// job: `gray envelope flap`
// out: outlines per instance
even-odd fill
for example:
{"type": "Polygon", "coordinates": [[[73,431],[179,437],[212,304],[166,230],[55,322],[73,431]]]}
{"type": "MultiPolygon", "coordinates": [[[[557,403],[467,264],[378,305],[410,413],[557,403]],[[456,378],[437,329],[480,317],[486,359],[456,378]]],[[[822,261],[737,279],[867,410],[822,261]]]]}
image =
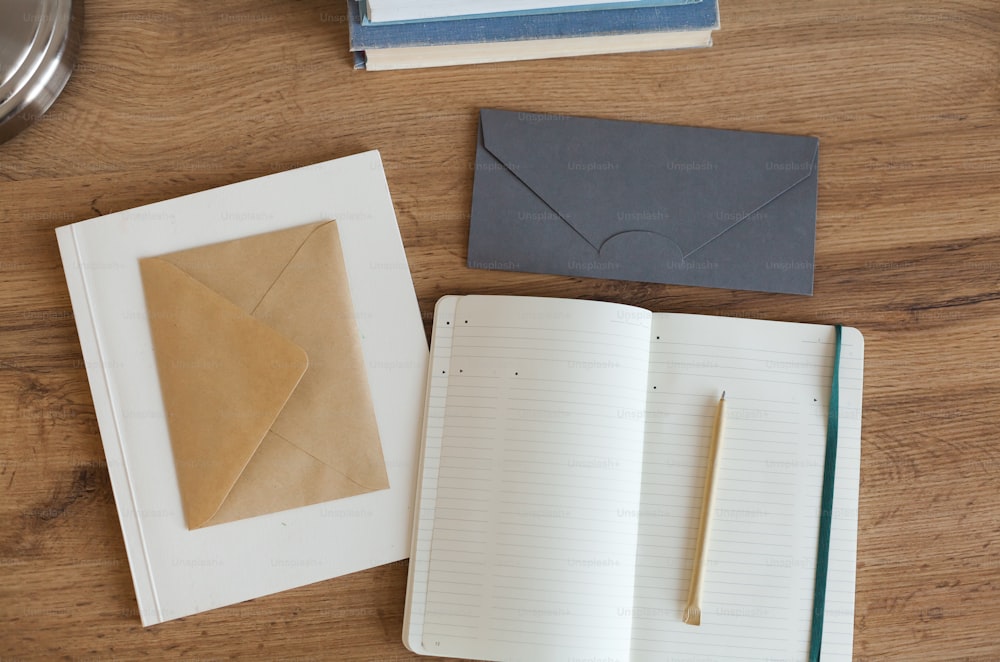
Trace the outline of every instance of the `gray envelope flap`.
{"type": "MultiPolygon", "coordinates": [[[[493,110],[481,110],[482,146],[598,252],[611,240],[629,233],[653,233],[675,243],[683,257],[688,257],[742,222],[753,222],[752,215],[794,187],[815,176],[819,140],[813,137],[699,128],[493,110]]],[[[815,216],[815,207],[804,206],[800,214],[811,223],[815,216]]]]}

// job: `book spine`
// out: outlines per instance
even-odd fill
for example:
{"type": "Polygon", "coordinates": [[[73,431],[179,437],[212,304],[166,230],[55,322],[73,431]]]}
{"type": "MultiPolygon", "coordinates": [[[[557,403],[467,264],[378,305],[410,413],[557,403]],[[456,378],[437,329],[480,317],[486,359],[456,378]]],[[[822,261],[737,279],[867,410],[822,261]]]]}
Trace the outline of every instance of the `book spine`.
{"type": "Polygon", "coordinates": [[[100,333],[95,321],[85,268],[86,263],[75,225],[57,228],[57,238],[62,261],[100,433],[137,599],[139,615],[143,626],[155,624],[163,620],[153,581],[140,515],[122,441],[118,416],[109,385],[109,377],[101,346],[100,333]]]}

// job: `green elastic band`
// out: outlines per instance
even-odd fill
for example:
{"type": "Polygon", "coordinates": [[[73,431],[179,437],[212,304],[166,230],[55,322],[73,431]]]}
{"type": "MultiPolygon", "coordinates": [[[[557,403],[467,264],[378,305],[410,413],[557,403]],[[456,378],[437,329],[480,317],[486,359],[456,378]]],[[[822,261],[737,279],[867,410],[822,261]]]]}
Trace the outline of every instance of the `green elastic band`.
{"type": "Polygon", "coordinates": [[[842,338],[842,326],[837,324],[831,390],[829,402],[826,447],[819,527],[817,558],[814,590],[813,617],[811,629],[809,657],[810,662],[819,662],[822,640],[831,533],[838,434],[839,404],[839,373],[842,338]]]}

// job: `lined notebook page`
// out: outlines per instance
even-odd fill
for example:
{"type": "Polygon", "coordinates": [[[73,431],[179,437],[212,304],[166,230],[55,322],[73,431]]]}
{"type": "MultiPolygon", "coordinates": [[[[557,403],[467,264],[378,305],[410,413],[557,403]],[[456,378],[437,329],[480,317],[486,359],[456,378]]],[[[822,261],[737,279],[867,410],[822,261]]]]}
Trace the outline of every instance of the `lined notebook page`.
{"type": "Polygon", "coordinates": [[[422,544],[431,527],[424,599],[422,649],[433,655],[510,660],[628,659],[631,637],[631,617],[640,489],[650,312],[603,302],[527,298],[529,297],[459,297],[452,319],[435,318],[435,336],[444,328],[450,335],[448,366],[434,357],[435,377],[447,377],[447,395],[432,384],[427,430],[440,430],[440,437],[426,436],[425,458],[438,458],[435,479],[425,472],[418,532],[422,544]]]}
{"type": "MultiPolygon", "coordinates": [[[[646,438],[634,610],[632,660],[806,660],[809,640],[827,419],[834,350],[833,327],[678,314],[653,315],[646,425],[646,438]],[[721,450],[714,517],[704,581],[701,627],[688,626],[681,621],[691,575],[711,428],[721,390],[727,391],[727,429],[721,450]]],[[[851,659],[857,518],[863,340],[857,330],[845,328],[840,373],[840,431],[823,660],[851,659]]]]}

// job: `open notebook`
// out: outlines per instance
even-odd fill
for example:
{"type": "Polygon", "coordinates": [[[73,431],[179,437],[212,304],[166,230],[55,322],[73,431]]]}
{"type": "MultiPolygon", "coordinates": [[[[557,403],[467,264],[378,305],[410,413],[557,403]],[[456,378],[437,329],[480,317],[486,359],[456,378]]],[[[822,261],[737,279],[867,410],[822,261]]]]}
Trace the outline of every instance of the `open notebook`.
{"type": "MultiPolygon", "coordinates": [[[[403,639],[411,650],[424,654],[496,660],[806,660],[809,645],[827,422],[834,359],[835,327],[668,313],[602,302],[522,297],[448,296],[436,307],[403,639]],[[682,623],[697,537],[704,473],[713,419],[723,388],[728,402],[727,432],[720,458],[713,526],[708,551],[700,628],[682,623]]],[[[844,328],[839,373],[840,426],[822,652],[824,660],[850,660],[852,648],[862,388],[863,340],[857,330],[844,328]]]]}

